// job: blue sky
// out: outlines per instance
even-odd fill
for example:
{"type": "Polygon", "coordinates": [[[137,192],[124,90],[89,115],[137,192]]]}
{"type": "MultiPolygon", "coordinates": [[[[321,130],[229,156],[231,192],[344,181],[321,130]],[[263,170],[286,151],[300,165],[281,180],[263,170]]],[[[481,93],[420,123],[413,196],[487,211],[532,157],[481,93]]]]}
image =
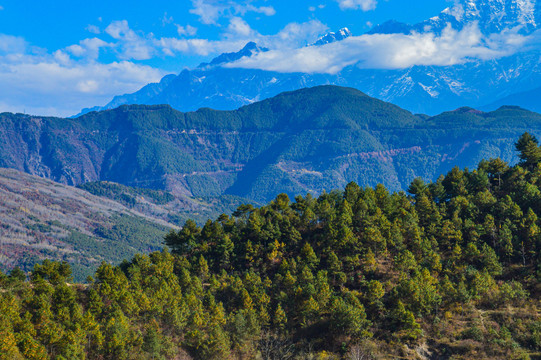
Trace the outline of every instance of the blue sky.
{"type": "MultiPolygon", "coordinates": [[[[371,0],[351,0],[352,4],[341,7],[339,1],[288,1],[284,0],[270,1],[229,2],[245,6],[252,6],[255,10],[227,8],[213,17],[212,12],[205,11],[204,3],[214,4],[227,3],[229,1],[168,1],[158,0],[108,1],[98,0],[90,1],[46,0],[40,1],[0,0],[0,33],[20,37],[31,45],[50,52],[71,46],[86,38],[95,37],[98,29],[102,33],[112,22],[126,20],[130,28],[141,35],[153,33],[156,38],[166,37],[199,38],[213,40],[222,39],[232,17],[241,17],[250,27],[264,35],[276,34],[290,23],[304,23],[312,21],[320,21],[330,32],[346,26],[357,36],[369,30],[371,26],[391,19],[409,23],[416,23],[436,15],[450,4],[445,0],[391,0],[375,2],[371,0]],[[179,26],[192,30],[179,33],[179,26]],[[201,16],[198,12],[198,7],[206,15],[201,16]],[[373,4],[364,8],[362,3],[373,4]]],[[[170,56],[160,55],[147,59],[137,59],[167,71],[177,72],[180,68],[193,66],[212,57],[215,53],[207,56],[188,52],[170,56]]],[[[115,61],[114,54],[104,53],[103,61],[115,61]]],[[[314,39],[306,38],[308,42],[314,39]]]]}
{"type": "MultiPolygon", "coordinates": [[[[302,53],[305,46],[327,32],[347,26],[358,37],[374,25],[392,19],[413,24],[437,15],[445,8],[454,5],[446,0],[331,0],[310,1],[262,0],[183,0],[179,1],[147,0],[118,1],[16,0],[0,0],[0,111],[25,112],[34,114],[68,116],[78,112],[81,108],[108,103],[114,95],[132,92],[150,82],[155,82],[168,73],[177,73],[186,67],[192,67],[223,52],[237,51],[248,41],[253,40],[276,51],[273,56],[286,55],[300,49],[298,56],[300,66],[309,54],[302,53]]],[[[358,51],[346,54],[346,59],[330,59],[338,64],[335,68],[339,70],[360,53],[366,53],[367,38],[357,37],[358,51]]],[[[430,37],[389,39],[389,44],[428,43],[437,50],[439,42],[430,37]]],[[[464,35],[452,33],[446,41],[465,42],[468,49],[474,47],[480,36],[474,32],[464,35]]],[[[297,69],[274,68],[276,60],[261,59],[257,64],[245,63],[240,66],[282,71],[293,71],[297,69]]],[[[414,51],[416,57],[397,63],[390,63],[389,67],[411,66],[417,63],[419,51],[414,51]]],[[[385,57],[386,39],[381,39],[373,52],[385,57]]],[[[367,64],[377,63],[379,59],[364,59],[367,64]]],[[[312,71],[321,71],[323,65],[319,64],[312,71]]],[[[443,58],[442,64],[449,63],[443,58]]]]}

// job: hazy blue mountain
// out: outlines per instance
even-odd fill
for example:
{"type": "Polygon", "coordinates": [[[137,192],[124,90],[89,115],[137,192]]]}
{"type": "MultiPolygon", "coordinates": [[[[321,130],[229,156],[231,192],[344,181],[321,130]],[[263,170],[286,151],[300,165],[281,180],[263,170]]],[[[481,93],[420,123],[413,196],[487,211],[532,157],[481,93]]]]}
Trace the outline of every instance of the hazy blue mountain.
{"type": "MultiPolygon", "coordinates": [[[[223,64],[266,50],[250,42],[237,53],[222,54],[209,63],[205,63],[193,69],[186,69],[176,76],[168,75],[158,84],[150,84],[135,93],[116,97],[107,106],[88,109],[82,113],[92,110],[109,109],[125,104],[169,104],[179,111],[193,111],[203,107],[208,107],[221,110],[230,110],[289,91],[309,86],[332,84],[356,88],[371,96],[396,104],[415,113],[435,114],[465,105],[478,107],[518,92],[536,88],[541,81],[540,51],[532,50],[495,60],[485,61],[476,60],[453,66],[415,66],[406,69],[392,70],[361,69],[355,65],[347,67],[335,75],[295,73],[282,73],[257,70],[224,68],[223,64]]],[[[477,23],[481,31],[486,34],[500,31],[504,28],[515,28],[523,34],[529,34],[536,30],[541,22],[541,3],[531,0],[463,0],[444,10],[438,15],[421,23],[412,25],[391,21],[375,26],[369,33],[380,33],[384,34],[432,31],[438,33],[450,24],[456,29],[462,29],[465,25],[477,23]]],[[[340,41],[352,35],[347,28],[327,34],[310,46],[323,46],[329,42],[340,41]]]]}
{"type": "Polygon", "coordinates": [[[287,93],[231,111],[204,109],[194,112],[182,113],[166,105],[143,106],[139,105],[122,106],[112,110],[90,113],[75,119],[43,118],[19,114],[0,113],[0,167],[9,167],[69,184],[78,184],[91,181],[110,181],[141,188],[166,189],[177,197],[216,197],[224,194],[238,196],[258,201],[267,201],[282,191],[292,195],[327,191],[344,186],[352,180],[364,186],[382,183],[392,190],[406,189],[413,178],[420,176],[430,180],[456,165],[474,167],[482,158],[501,157],[507,161],[515,161],[514,142],[525,130],[541,135],[541,115],[515,107],[504,107],[493,112],[485,113],[469,108],[462,108],[433,117],[415,115],[394,105],[370,97],[355,89],[332,86],[319,86],[287,93]]]}
{"type": "Polygon", "coordinates": [[[127,104],[141,104],[148,103],[148,101],[162,92],[177,76],[173,74],[169,74],[162,78],[159,83],[151,83],[145,86],[136,92],[131,94],[126,94],[114,97],[112,101],[103,107],[96,106],[91,108],[86,108],[82,110],[80,114],[75,116],[79,116],[87,113],[93,111],[97,111],[116,108],[116,107],[127,104]]]}
{"type": "Polygon", "coordinates": [[[541,112],[541,88],[537,88],[532,90],[528,91],[521,92],[507,96],[503,98],[482,107],[480,108],[483,110],[490,111],[498,108],[504,105],[513,105],[518,106],[532,110],[532,111],[541,112]]]}
{"type": "Polygon", "coordinates": [[[219,65],[236,61],[244,57],[250,57],[260,52],[264,52],[269,50],[266,48],[260,48],[257,44],[253,42],[248,42],[245,47],[238,52],[229,53],[225,53],[215,58],[209,63],[203,63],[198,66],[199,68],[203,68],[211,66],[219,65]]]}

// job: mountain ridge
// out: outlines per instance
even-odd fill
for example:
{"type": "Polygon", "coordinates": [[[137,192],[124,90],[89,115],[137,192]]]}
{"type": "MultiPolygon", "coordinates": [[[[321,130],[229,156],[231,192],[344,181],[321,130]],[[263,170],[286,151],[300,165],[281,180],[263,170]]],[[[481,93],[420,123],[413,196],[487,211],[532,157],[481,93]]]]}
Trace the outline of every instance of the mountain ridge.
{"type": "Polygon", "coordinates": [[[395,191],[404,190],[416,176],[430,179],[456,165],[472,167],[484,157],[500,157],[509,162],[517,161],[510,141],[525,131],[541,134],[541,115],[523,109],[505,108],[486,113],[469,109],[443,113],[434,117],[416,115],[395,105],[372,98],[356,89],[333,86],[319,86],[289,92],[231,111],[220,111],[206,108],[184,114],[166,105],[126,105],[115,109],[89,113],[76,119],[39,118],[26,115],[0,114],[0,166],[13,168],[71,185],[92,181],[111,181],[129,186],[168,190],[176,196],[192,197],[216,197],[226,194],[261,202],[270,200],[277,193],[285,192],[292,196],[309,193],[317,194],[343,186],[352,180],[365,187],[381,183],[395,191]]]}
{"type": "Polygon", "coordinates": [[[319,46],[327,44],[338,41],[341,41],[349,37],[353,36],[353,35],[350,30],[346,27],[340,29],[336,32],[330,32],[321,37],[315,42],[308,46],[319,46]]]}
{"type": "MultiPolygon", "coordinates": [[[[394,103],[414,113],[425,113],[433,115],[462,106],[481,107],[493,101],[524,90],[534,89],[541,80],[540,51],[535,49],[506,56],[496,60],[473,60],[449,66],[414,66],[409,68],[393,70],[362,69],[354,65],[346,67],[336,75],[322,74],[288,73],[225,67],[219,65],[227,59],[237,60],[253,54],[243,49],[236,53],[223,54],[214,58],[215,65],[203,64],[199,67],[184,70],[173,78],[168,77],[163,85],[151,84],[135,93],[117,97],[106,106],[93,109],[108,109],[124,104],[155,104],[166,103],[181,111],[194,111],[205,106],[221,110],[232,110],[244,105],[272,97],[282,92],[313,86],[329,84],[353,87],[382,100],[394,103]]],[[[467,25],[477,24],[480,30],[485,36],[502,31],[503,27],[522,34],[532,34],[541,22],[541,3],[529,0],[513,1],[480,0],[472,1],[462,0],[428,20],[412,25],[391,21],[373,27],[367,34],[425,33],[429,31],[439,34],[450,24],[454,30],[461,30],[467,25]]],[[[330,42],[340,41],[352,35],[348,29],[342,29],[325,35],[310,46],[324,46],[330,42]]]]}

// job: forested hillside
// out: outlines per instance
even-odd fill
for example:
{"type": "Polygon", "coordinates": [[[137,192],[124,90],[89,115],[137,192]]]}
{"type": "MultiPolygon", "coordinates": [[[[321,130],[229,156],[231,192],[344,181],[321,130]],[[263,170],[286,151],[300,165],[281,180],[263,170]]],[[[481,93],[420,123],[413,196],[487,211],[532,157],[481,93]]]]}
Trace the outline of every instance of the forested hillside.
{"type": "Polygon", "coordinates": [[[512,144],[525,130],[541,136],[541,115],[515,107],[504,107],[489,113],[463,108],[434,117],[415,115],[396,106],[370,97],[354,89],[331,86],[323,86],[286,93],[233,111],[202,110],[183,114],[165,105],[147,106],[125,106],[112,110],[90,113],[75,119],[44,118],[19,114],[0,114],[0,167],[13,168],[70,185],[99,181],[110,181],[138,188],[166,189],[176,196],[196,197],[238,196],[261,202],[268,202],[279,193],[287,193],[290,197],[308,193],[316,196],[326,190],[345,187],[351,180],[362,186],[374,186],[380,182],[392,191],[405,190],[416,176],[432,181],[455,166],[474,167],[482,158],[499,157],[511,163],[516,161],[512,144]]]}
{"type": "Polygon", "coordinates": [[[8,271],[18,266],[24,270],[31,270],[35,264],[47,259],[70,262],[75,280],[81,281],[94,272],[102,261],[117,263],[138,253],[146,253],[162,249],[161,241],[164,235],[175,226],[167,216],[131,206],[103,197],[94,196],[85,191],[26,174],[10,169],[0,169],[0,271],[8,271]]]}
{"type": "Polygon", "coordinates": [[[172,228],[182,226],[187,219],[193,219],[202,225],[209,218],[234,211],[237,206],[243,203],[242,199],[226,195],[216,198],[200,198],[175,197],[166,191],[134,188],[110,182],[84,183],[79,189],[9,169],[0,169],[0,270],[9,271],[17,265],[24,270],[31,270],[35,264],[47,259],[67,262],[72,266],[74,278],[81,282],[89,275],[93,274],[102,261],[116,264],[138,253],[147,253],[162,249],[163,236],[172,228]]]}
{"type": "MultiPolygon", "coordinates": [[[[482,161],[475,170],[455,168],[431,183],[416,178],[406,192],[391,192],[383,186],[361,187],[352,182],[342,191],[296,197],[293,202],[283,193],[264,207],[240,206],[232,216],[223,215],[201,227],[189,220],[181,230],[169,233],[164,240],[171,250],[139,255],[117,267],[103,263],[86,285],[71,284],[69,265],[47,261],[35,267],[28,279],[19,270],[0,277],[0,354],[6,359],[83,359],[338,359],[404,358],[443,359],[517,359],[540,358],[541,352],[540,286],[541,214],[541,148],[534,137],[526,133],[515,143],[521,162],[513,168],[499,158],[482,161]]],[[[477,113],[463,111],[465,121],[479,121],[477,113]]],[[[432,122],[446,122],[451,118],[444,116],[432,122]]]]}

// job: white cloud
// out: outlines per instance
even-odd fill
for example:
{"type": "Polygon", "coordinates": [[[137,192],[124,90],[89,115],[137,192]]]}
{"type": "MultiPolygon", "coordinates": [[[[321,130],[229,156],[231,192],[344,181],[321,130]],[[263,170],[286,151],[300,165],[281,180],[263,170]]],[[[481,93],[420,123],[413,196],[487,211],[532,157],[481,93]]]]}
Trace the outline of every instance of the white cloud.
{"type": "Polygon", "coordinates": [[[245,9],[246,9],[246,12],[250,11],[263,14],[267,16],[272,16],[276,14],[276,12],[274,8],[270,6],[265,6],[257,7],[248,5],[245,9]]]}
{"type": "Polygon", "coordinates": [[[190,10],[190,13],[200,16],[200,21],[204,24],[215,24],[225,10],[225,8],[209,3],[204,0],[192,0],[192,5],[193,3],[194,8],[190,10]]]}
{"type": "Polygon", "coordinates": [[[165,12],[162,19],[162,25],[164,26],[168,24],[170,24],[174,22],[174,20],[173,16],[170,16],[165,12]]]}
{"type": "Polygon", "coordinates": [[[77,44],[66,47],[65,51],[77,57],[83,57],[87,59],[95,60],[99,57],[100,49],[110,47],[114,47],[114,44],[106,42],[98,38],[94,37],[95,38],[88,38],[81,41],[77,44]]]}
{"type": "Polygon", "coordinates": [[[84,39],[77,44],[49,53],[44,50],[30,46],[23,38],[0,34],[0,112],[7,111],[25,112],[41,115],[69,116],[79,112],[81,108],[94,104],[106,104],[113,96],[123,93],[135,91],[150,82],[158,81],[166,73],[161,70],[127,61],[116,61],[106,64],[95,61],[101,48],[114,45],[97,38],[84,39]]]}
{"type": "Polygon", "coordinates": [[[26,51],[28,45],[24,38],[20,37],[3,34],[0,34],[0,54],[5,53],[21,53],[26,51]]]}
{"type": "Polygon", "coordinates": [[[53,56],[56,62],[62,65],[69,65],[72,60],[69,54],[62,50],[58,50],[53,53],[53,56]]]}
{"type": "Polygon", "coordinates": [[[229,34],[235,37],[239,36],[242,37],[249,37],[249,36],[254,34],[255,33],[246,21],[239,17],[234,17],[230,19],[230,21],[229,25],[227,29],[227,30],[229,34]]]}
{"type": "MultiPolygon", "coordinates": [[[[206,56],[228,52],[239,51],[248,41],[253,41],[262,46],[273,48],[295,48],[314,41],[329,28],[316,19],[303,23],[290,23],[277,33],[273,35],[263,35],[254,30],[242,17],[232,15],[219,40],[214,40],[195,38],[183,38],[196,35],[197,29],[190,25],[182,26],[175,24],[180,38],[173,37],[167,38],[157,38],[152,33],[148,34],[133,31],[126,20],[113,21],[105,28],[104,33],[111,37],[111,41],[107,42],[97,37],[85,39],[76,44],[69,46],[54,53],[58,62],[67,65],[73,58],[96,62],[104,49],[109,49],[121,60],[147,60],[159,55],[172,56],[179,54],[202,56],[206,56]]],[[[11,37],[10,43],[16,41],[21,42],[24,48],[24,40],[11,37]]],[[[8,44],[8,48],[13,46],[8,44]]]]}
{"type": "Polygon", "coordinates": [[[155,39],[155,44],[166,56],[175,56],[175,54],[180,53],[191,55],[207,56],[213,54],[228,52],[237,51],[246,44],[246,40],[224,40],[214,41],[206,39],[188,39],[166,38],[155,39]]]}
{"type": "Polygon", "coordinates": [[[119,58],[125,60],[147,60],[153,57],[155,53],[155,48],[150,44],[150,40],[139,35],[129,27],[128,21],[124,20],[119,21],[113,21],[105,30],[106,33],[118,42],[117,46],[119,58]]]}
{"type": "Polygon", "coordinates": [[[290,49],[300,47],[312,42],[316,39],[324,32],[328,30],[327,26],[316,20],[303,23],[291,23],[287,25],[275,35],[264,35],[260,34],[249,26],[245,21],[240,18],[232,18],[221,40],[196,39],[162,38],[154,40],[154,46],[159,49],[167,56],[173,56],[177,53],[190,54],[205,56],[227,52],[239,51],[248,41],[254,41],[259,45],[273,49],[277,48],[290,49]]]}
{"type": "Polygon", "coordinates": [[[127,20],[121,20],[119,21],[113,21],[104,31],[113,38],[117,40],[125,39],[128,40],[133,40],[138,38],[134,31],[130,29],[129,25],[127,20]]]}
{"type": "Polygon", "coordinates": [[[101,32],[100,28],[98,26],[92,25],[91,24],[87,26],[86,29],[88,31],[91,33],[96,34],[100,34],[101,32]]]}
{"type": "Polygon", "coordinates": [[[380,34],[351,37],[342,41],[316,47],[304,47],[293,50],[289,49],[285,50],[278,49],[256,55],[250,58],[245,58],[227,66],[232,67],[251,68],[282,72],[299,72],[335,74],[347,66],[356,65],[363,68],[382,69],[393,69],[406,68],[416,65],[448,66],[462,63],[475,59],[486,60],[500,58],[514,53],[527,44],[531,39],[511,30],[484,38],[479,29],[477,23],[474,23],[460,31],[453,30],[449,24],[439,37],[432,33],[414,33],[409,35],[397,34],[380,34]]]}
{"type": "Polygon", "coordinates": [[[197,15],[203,24],[216,24],[219,19],[224,16],[229,17],[240,15],[244,15],[249,12],[254,12],[263,14],[267,16],[272,16],[276,14],[276,12],[274,8],[270,6],[256,6],[251,4],[251,0],[238,1],[228,0],[192,0],[192,5],[193,7],[190,11],[190,13],[197,15]]]}
{"type": "Polygon", "coordinates": [[[82,93],[93,93],[99,90],[100,85],[98,81],[91,79],[84,79],[86,80],[81,80],[76,84],[76,88],[82,93]]]}
{"type": "Polygon", "coordinates": [[[320,4],[316,7],[317,6],[309,6],[308,10],[312,12],[316,11],[318,9],[323,9],[327,6],[324,4],[320,4]]]}
{"type": "Polygon", "coordinates": [[[135,91],[147,83],[157,81],[165,74],[161,71],[147,66],[135,64],[127,61],[102,64],[94,62],[86,63],[80,63],[68,62],[64,64],[55,56],[46,58],[23,55],[13,64],[4,57],[0,57],[0,111],[26,112],[41,115],[70,116],[77,113],[84,107],[94,104],[106,104],[113,96],[123,93],[135,91]]]}
{"type": "Polygon", "coordinates": [[[269,37],[265,43],[267,47],[274,48],[302,46],[312,42],[325,32],[328,31],[328,27],[318,20],[313,20],[303,23],[291,23],[287,25],[275,35],[269,37]]]}
{"type": "Polygon", "coordinates": [[[377,1],[375,0],[335,0],[338,2],[340,9],[344,10],[349,9],[360,9],[364,11],[374,10],[375,9],[377,5],[377,1]]]}
{"type": "Polygon", "coordinates": [[[183,26],[176,24],[175,25],[177,28],[177,32],[179,36],[194,36],[197,32],[198,29],[190,25],[183,26]]]}

